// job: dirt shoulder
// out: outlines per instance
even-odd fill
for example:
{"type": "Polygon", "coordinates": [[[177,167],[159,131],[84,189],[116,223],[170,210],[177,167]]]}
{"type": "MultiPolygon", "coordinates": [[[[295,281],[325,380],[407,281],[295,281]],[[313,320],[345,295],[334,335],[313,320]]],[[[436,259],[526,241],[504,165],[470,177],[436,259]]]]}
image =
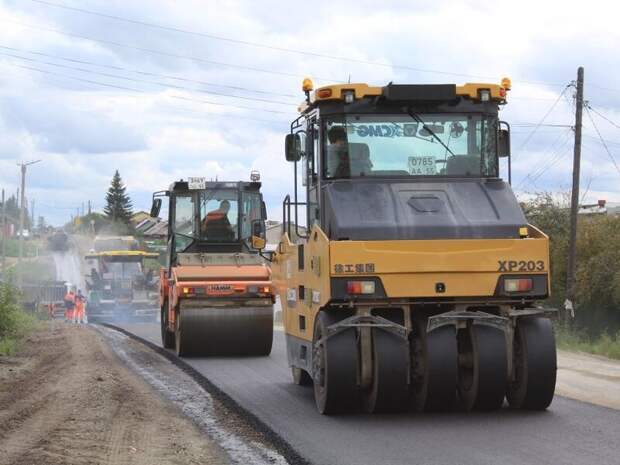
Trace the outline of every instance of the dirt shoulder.
{"type": "Polygon", "coordinates": [[[43,330],[30,337],[22,354],[16,357],[0,357],[0,464],[146,464],[222,464],[230,462],[225,452],[202,432],[172,404],[168,402],[140,377],[135,375],[111,350],[97,330],[87,327],[78,327],[61,323],[52,323],[43,330]]]}
{"type": "Polygon", "coordinates": [[[603,357],[582,353],[578,353],[558,350],[558,368],[556,393],[563,396],[615,409],[620,409],[620,362],[603,357]]]}

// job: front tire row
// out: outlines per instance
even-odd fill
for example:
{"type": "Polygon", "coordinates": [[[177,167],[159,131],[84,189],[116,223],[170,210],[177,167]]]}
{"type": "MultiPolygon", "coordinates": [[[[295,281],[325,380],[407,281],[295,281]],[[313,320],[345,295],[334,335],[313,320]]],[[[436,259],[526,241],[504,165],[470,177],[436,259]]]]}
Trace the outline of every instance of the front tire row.
{"type": "Polygon", "coordinates": [[[355,328],[347,329],[327,338],[327,328],[340,319],[333,314],[321,311],[316,320],[313,345],[313,375],[295,366],[292,370],[294,382],[299,385],[313,385],[317,409],[324,414],[355,412],[362,410],[367,412],[426,411],[491,411],[501,408],[505,398],[512,409],[545,410],[551,403],[554,395],[557,367],[555,342],[552,324],[548,318],[539,316],[520,317],[517,321],[512,342],[512,359],[509,364],[508,338],[503,330],[483,324],[471,324],[457,331],[454,326],[442,326],[430,332],[426,332],[427,318],[421,318],[415,321],[409,343],[380,329],[372,328],[373,384],[365,390],[359,389],[359,345],[355,328]]]}

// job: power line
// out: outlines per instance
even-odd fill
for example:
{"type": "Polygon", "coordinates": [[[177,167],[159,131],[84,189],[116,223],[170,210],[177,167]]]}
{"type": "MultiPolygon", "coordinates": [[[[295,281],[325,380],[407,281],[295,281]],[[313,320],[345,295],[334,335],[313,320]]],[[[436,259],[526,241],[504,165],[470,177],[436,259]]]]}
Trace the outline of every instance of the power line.
{"type": "MultiPolygon", "coordinates": [[[[49,71],[38,68],[14,64],[15,63],[6,63],[12,66],[16,66],[22,68],[53,75],[99,85],[103,85],[107,87],[111,87],[123,90],[127,90],[137,92],[145,92],[144,90],[121,86],[84,79],[78,78],[77,77],[49,71]]],[[[180,96],[172,95],[168,97],[179,99],[212,105],[229,107],[260,112],[264,112],[280,114],[289,114],[289,112],[260,108],[248,107],[225,103],[180,96]]],[[[136,82],[141,82],[141,81],[128,78],[126,79],[136,82]]],[[[103,75],[105,76],[105,73],[99,73],[93,72],[94,74],[103,75]]],[[[112,76],[108,75],[108,77],[115,77],[117,76],[112,76]]],[[[0,55],[4,55],[1,52],[0,55]]]]}
{"type": "Polygon", "coordinates": [[[530,127],[534,127],[536,126],[540,128],[541,127],[558,128],[570,128],[574,127],[572,125],[562,124],[545,124],[530,122],[526,122],[522,123],[515,123],[511,124],[511,127],[524,127],[522,128],[530,127]]]}
{"type": "Polygon", "coordinates": [[[544,151],[541,157],[542,161],[538,166],[534,167],[532,172],[528,174],[521,181],[517,187],[517,189],[521,188],[528,180],[533,184],[547,171],[559,161],[565,154],[563,151],[570,139],[567,137],[571,131],[569,130],[562,133],[551,143],[548,149],[544,151]],[[564,139],[559,146],[555,145],[560,141],[563,136],[564,139]],[[545,158],[547,154],[551,155],[547,158],[545,158]]]}
{"type": "Polygon", "coordinates": [[[590,105],[588,102],[587,108],[596,114],[600,117],[608,122],[617,128],[620,129],[620,125],[616,123],[610,119],[606,117],[596,110],[590,106],[590,105]]]}
{"type": "Polygon", "coordinates": [[[589,118],[593,125],[593,126],[597,133],[601,142],[618,173],[620,174],[620,168],[617,163],[615,159],[609,149],[599,130],[594,121],[590,112],[590,107],[587,103],[584,105],[589,118]]]}
{"type": "Polygon", "coordinates": [[[582,205],[585,199],[585,198],[589,192],[591,185],[592,182],[595,177],[593,176],[591,172],[590,173],[590,174],[586,188],[583,193],[580,200],[580,202],[582,205]]]}
{"type": "Polygon", "coordinates": [[[550,161],[547,166],[543,167],[540,171],[531,181],[535,183],[538,180],[548,171],[554,166],[563,158],[565,157],[567,153],[570,153],[570,148],[569,151],[564,150],[563,152],[559,151],[555,157],[551,160],[550,161]]]}
{"type": "Polygon", "coordinates": [[[194,83],[202,85],[217,87],[246,92],[295,98],[299,96],[291,94],[286,94],[256,89],[239,86],[234,86],[209,82],[173,75],[155,73],[113,65],[98,63],[50,54],[38,51],[15,48],[0,44],[0,48],[21,53],[27,53],[70,62],[74,63],[100,67],[149,76],[194,83]]]}
{"type": "Polygon", "coordinates": [[[519,148],[518,151],[522,150],[527,144],[535,134],[545,121],[546,119],[554,109],[557,105],[561,99],[568,88],[572,86],[572,82],[571,84],[566,85],[562,91],[546,113],[545,114],[540,121],[539,121],[531,132],[522,143],[519,148]]]}
{"type": "MultiPolygon", "coordinates": [[[[424,73],[494,80],[497,76],[489,76],[419,68],[406,65],[366,60],[296,49],[277,46],[227,37],[205,32],[196,31],[139,20],[56,3],[43,0],[30,0],[33,2],[52,7],[105,18],[137,25],[207,38],[241,45],[267,49],[271,50],[346,62],[363,64],[388,68],[400,69],[424,73]]],[[[31,28],[39,29],[75,37],[111,44],[114,43],[86,37],[54,29],[31,25],[10,20],[3,19],[1,20],[31,28]]],[[[537,80],[518,80],[527,84],[560,87],[564,84],[554,82],[537,80]]],[[[299,76],[294,74],[261,69],[253,69],[249,70],[261,72],[293,76],[299,76]]],[[[613,89],[593,84],[589,85],[601,90],[620,93],[620,89],[613,89]]],[[[313,76],[317,79],[341,83],[346,82],[338,79],[313,76]]],[[[230,63],[212,62],[210,64],[233,67],[241,67],[230,63]]],[[[551,100],[540,98],[528,98],[528,100],[551,100]]],[[[200,60],[196,58],[186,57],[176,57],[188,59],[200,60]]],[[[158,53],[153,50],[149,53],[158,53]]],[[[201,60],[207,63],[208,60],[201,60]]]]}
{"type": "MultiPolygon", "coordinates": [[[[4,63],[10,66],[16,67],[63,78],[110,88],[140,93],[145,93],[144,90],[91,80],[63,74],[24,65],[20,65],[13,63],[4,63]]],[[[248,109],[254,111],[265,111],[273,113],[285,113],[279,111],[258,109],[254,108],[237,106],[207,101],[186,97],[171,95],[167,96],[176,99],[207,104],[217,105],[244,109],[248,109]]],[[[228,116],[237,118],[252,119],[236,115],[229,115],[210,112],[205,113],[221,116],[228,116]]],[[[273,122],[279,122],[275,120],[259,120],[257,121],[273,122]]]]}
{"type": "Polygon", "coordinates": [[[155,81],[151,81],[133,78],[81,68],[44,61],[16,55],[10,53],[0,52],[0,55],[10,57],[35,63],[43,64],[92,74],[110,78],[125,80],[138,83],[143,83],[182,90],[197,92],[223,97],[240,99],[275,104],[291,106],[291,103],[260,98],[256,98],[244,96],[238,96],[216,92],[208,91],[200,89],[192,89],[187,87],[155,81]]]}
{"type": "MultiPolygon", "coordinates": [[[[119,16],[76,7],[73,7],[43,0],[30,0],[33,2],[45,5],[49,7],[58,8],[85,14],[152,28],[190,35],[247,46],[272,50],[282,52],[346,62],[354,63],[426,73],[465,77],[489,79],[497,79],[494,77],[452,72],[440,70],[435,70],[425,69],[399,64],[394,64],[334,55],[277,46],[227,37],[203,32],[193,31],[173,26],[168,26],[119,16]]],[[[520,81],[524,83],[537,84],[543,84],[553,86],[560,86],[563,84],[540,81],[520,81]]]]}
{"type": "MultiPolygon", "coordinates": [[[[606,139],[606,143],[609,145],[620,145],[620,141],[618,141],[606,139]]],[[[583,136],[592,139],[596,139],[598,142],[599,138],[598,137],[590,135],[591,134],[583,134],[583,136]]]]}
{"type": "MultiPolygon", "coordinates": [[[[68,32],[53,28],[33,25],[3,18],[0,18],[0,21],[15,24],[24,27],[32,29],[45,31],[102,44],[129,49],[151,54],[190,61],[198,63],[227,67],[270,74],[299,78],[308,77],[307,74],[303,76],[299,74],[247,66],[217,61],[186,55],[177,54],[154,49],[135,46],[107,40],[89,37],[84,35],[68,32]]],[[[345,82],[330,77],[310,76],[316,79],[326,81],[341,83],[345,82]]]]}
{"type": "Polygon", "coordinates": [[[538,175],[542,168],[544,171],[546,168],[545,164],[547,164],[556,156],[558,151],[562,150],[568,141],[569,140],[567,136],[570,134],[570,131],[564,131],[557,136],[542,153],[539,158],[539,162],[532,167],[530,172],[525,176],[517,186],[517,190],[526,182],[536,176],[538,180],[538,175]],[[558,143],[563,137],[563,141],[558,146],[558,143]]]}

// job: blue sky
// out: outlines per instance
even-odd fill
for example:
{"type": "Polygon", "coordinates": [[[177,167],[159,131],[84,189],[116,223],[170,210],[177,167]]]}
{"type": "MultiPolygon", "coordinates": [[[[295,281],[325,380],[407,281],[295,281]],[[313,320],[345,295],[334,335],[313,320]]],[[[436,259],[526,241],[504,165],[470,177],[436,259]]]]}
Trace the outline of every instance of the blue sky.
{"type": "MultiPolygon", "coordinates": [[[[552,107],[568,83],[575,79],[577,65],[586,67],[586,98],[595,110],[620,125],[620,61],[616,58],[620,35],[616,22],[620,8],[611,2],[590,1],[586,8],[572,8],[570,2],[406,1],[315,1],[310,3],[200,0],[0,0],[0,186],[15,193],[19,179],[18,161],[43,160],[29,170],[27,195],[53,224],[62,224],[82,203],[91,200],[99,210],[114,170],[119,168],[137,209],[148,209],[151,193],[182,177],[201,175],[232,180],[247,179],[252,168],[261,171],[270,216],[279,219],[281,198],[292,188],[292,167],[284,161],[283,139],[301,96],[301,78],[311,75],[317,84],[349,80],[373,84],[499,81],[504,76],[512,77],[513,87],[501,116],[513,126],[513,184],[520,196],[537,191],[562,191],[571,188],[572,132],[564,126],[573,123],[572,89],[566,90],[546,119],[543,125],[531,136],[534,127],[552,107]],[[194,32],[190,34],[62,8],[58,5],[194,32]]],[[[586,113],[582,169],[583,201],[620,201],[620,175],[600,141],[586,113]]],[[[620,164],[620,130],[595,114],[591,116],[620,164]]]]}

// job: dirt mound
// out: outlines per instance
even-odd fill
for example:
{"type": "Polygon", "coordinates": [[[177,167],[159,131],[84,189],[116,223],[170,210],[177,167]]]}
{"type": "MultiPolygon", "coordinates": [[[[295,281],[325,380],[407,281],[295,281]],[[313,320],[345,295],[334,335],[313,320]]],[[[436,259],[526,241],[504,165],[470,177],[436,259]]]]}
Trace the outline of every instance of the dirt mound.
{"type": "Polygon", "coordinates": [[[25,352],[18,357],[0,358],[0,464],[161,464],[228,463],[225,452],[202,434],[198,428],[140,378],[135,376],[110,350],[98,332],[90,328],[56,323],[30,338],[25,352]]]}

